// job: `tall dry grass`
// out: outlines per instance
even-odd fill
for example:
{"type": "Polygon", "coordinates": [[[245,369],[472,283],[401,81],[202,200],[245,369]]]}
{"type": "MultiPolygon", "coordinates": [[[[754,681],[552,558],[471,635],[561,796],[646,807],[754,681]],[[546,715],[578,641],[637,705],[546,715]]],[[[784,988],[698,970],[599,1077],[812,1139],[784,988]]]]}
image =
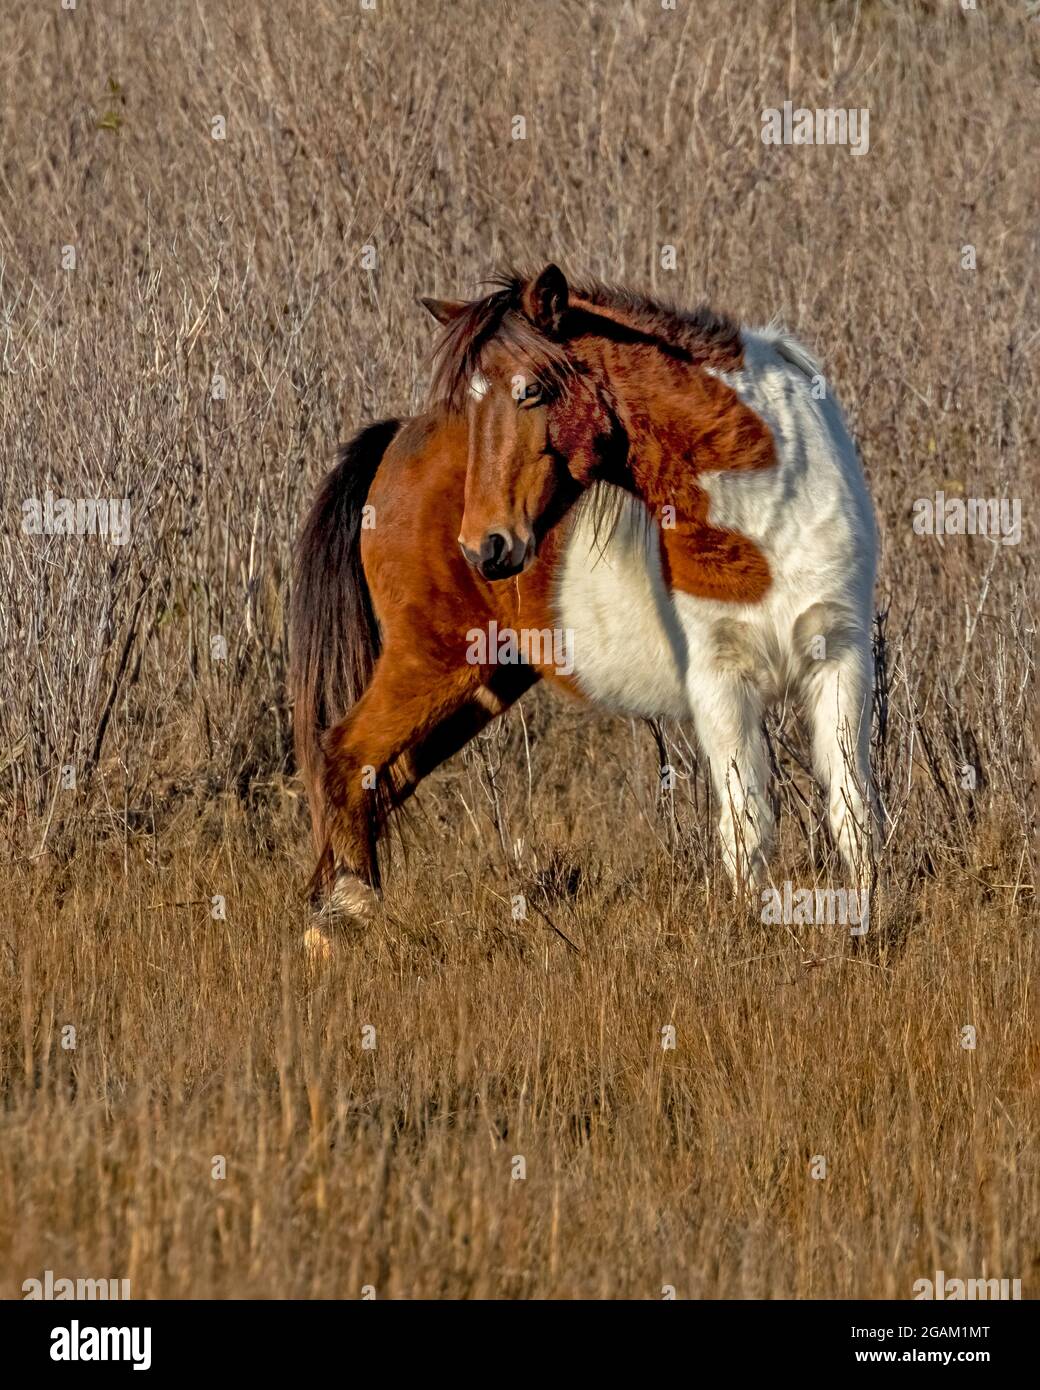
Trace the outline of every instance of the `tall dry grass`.
{"type": "MultiPolygon", "coordinates": [[[[238,5],[81,0],[75,12],[23,4],[6,15],[0,159],[0,425],[2,432],[0,811],[7,841],[0,930],[0,1294],[43,1272],[131,1278],[135,1296],[415,1296],[694,1296],[903,1297],[933,1272],[1016,1277],[1038,1290],[1040,1196],[1035,886],[1037,346],[1035,104],[1040,26],[1011,4],[769,3],[487,5],[476,0],[238,5]],[[283,695],[292,533],[336,442],[370,418],[419,408],[432,335],[415,297],[469,291],[496,262],[549,260],[687,303],[706,299],[752,322],[780,313],[823,356],[860,443],[882,529],[875,762],[889,824],[870,935],[858,945],[838,929],[766,928],[732,904],[712,831],[703,771],[683,729],[665,731],[680,784],[660,798],[655,744],[645,728],[535,697],[424,787],[391,875],[384,920],[314,973],[298,951],[309,850],[283,695]],[[1022,544],[914,535],[912,504],[937,491],[1024,499],[1022,544]],[[870,150],[762,147],[761,108],[794,104],[870,108],[870,150]],[[132,542],[23,534],[22,503],[49,490],[59,497],[129,499],[132,542]]],[[[830,883],[833,870],[796,720],[771,723],[782,798],[778,880],[830,883]]]]}

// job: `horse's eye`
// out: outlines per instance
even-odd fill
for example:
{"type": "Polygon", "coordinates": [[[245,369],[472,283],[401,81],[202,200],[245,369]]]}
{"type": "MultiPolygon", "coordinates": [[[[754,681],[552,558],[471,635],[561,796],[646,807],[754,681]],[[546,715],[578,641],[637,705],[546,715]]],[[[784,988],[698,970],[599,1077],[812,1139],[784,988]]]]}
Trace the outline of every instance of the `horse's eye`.
{"type": "Polygon", "coordinates": [[[543,394],[541,385],[537,382],[531,382],[526,387],[522,399],[522,403],[526,405],[538,403],[542,398],[543,394]]]}

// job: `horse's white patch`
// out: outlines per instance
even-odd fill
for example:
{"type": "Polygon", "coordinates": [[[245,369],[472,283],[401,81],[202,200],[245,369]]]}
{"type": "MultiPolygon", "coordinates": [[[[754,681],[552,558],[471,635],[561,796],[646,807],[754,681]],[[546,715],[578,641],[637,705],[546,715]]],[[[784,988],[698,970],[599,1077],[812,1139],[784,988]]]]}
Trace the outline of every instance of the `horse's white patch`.
{"type": "Polygon", "coordinates": [[[615,711],[632,715],[683,718],[690,714],[685,692],[685,642],[661,569],[659,532],[643,502],[626,493],[617,499],[620,509],[616,526],[602,525],[598,536],[595,516],[606,500],[605,493],[620,491],[600,482],[579,503],[557,580],[556,607],[559,625],[572,631],[576,683],[587,697],[615,711]]]}
{"type": "Polygon", "coordinates": [[[490,381],[480,372],[475,372],[471,378],[469,386],[470,395],[477,400],[484,399],[490,388],[490,381]]]}

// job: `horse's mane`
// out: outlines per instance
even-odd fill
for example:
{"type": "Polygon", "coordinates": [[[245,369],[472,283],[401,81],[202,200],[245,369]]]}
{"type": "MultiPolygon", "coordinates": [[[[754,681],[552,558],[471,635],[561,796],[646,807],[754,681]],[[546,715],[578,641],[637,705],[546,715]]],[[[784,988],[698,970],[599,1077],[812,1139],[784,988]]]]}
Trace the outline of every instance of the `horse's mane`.
{"type": "MultiPolygon", "coordinates": [[[[563,343],[545,337],[521,311],[522,294],[531,276],[509,270],[496,273],[487,283],[494,287],[490,293],[467,304],[446,326],[436,348],[432,395],[452,408],[460,407],[473,374],[480,369],[486,347],[494,339],[526,362],[530,374],[550,389],[564,385],[573,369],[563,343]]],[[[570,283],[570,315],[573,321],[580,314],[584,331],[600,328],[607,337],[622,332],[689,360],[724,370],[740,366],[742,351],[739,324],[704,305],[688,311],[617,286],[590,280],[570,283]]]]}

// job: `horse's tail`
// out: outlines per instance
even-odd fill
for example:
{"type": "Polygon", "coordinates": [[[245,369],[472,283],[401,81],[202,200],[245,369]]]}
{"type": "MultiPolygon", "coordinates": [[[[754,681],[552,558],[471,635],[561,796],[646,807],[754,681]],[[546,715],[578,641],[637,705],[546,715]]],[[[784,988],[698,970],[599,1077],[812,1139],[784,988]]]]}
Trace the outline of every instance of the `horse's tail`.
{"type": "MultiPolygon", "coordinates": [[[[360,697],[369,682],[380,647],[379,632],[361,559],[360,546],[364,506],[380,463],[402,422],[388,419],[369,426],[339,448],[335,467],[324,478],[297,542],[290,619],[290,658],[289,691],[293,706],[294,743],[297,767],[305,785],[317,851],[323,861],[327,853],[327,823],[323,784],[322,732],[340,721],[360,697]]],[[[316,880],[322,875],[323,863],[319,863],[316,880]]]]}

